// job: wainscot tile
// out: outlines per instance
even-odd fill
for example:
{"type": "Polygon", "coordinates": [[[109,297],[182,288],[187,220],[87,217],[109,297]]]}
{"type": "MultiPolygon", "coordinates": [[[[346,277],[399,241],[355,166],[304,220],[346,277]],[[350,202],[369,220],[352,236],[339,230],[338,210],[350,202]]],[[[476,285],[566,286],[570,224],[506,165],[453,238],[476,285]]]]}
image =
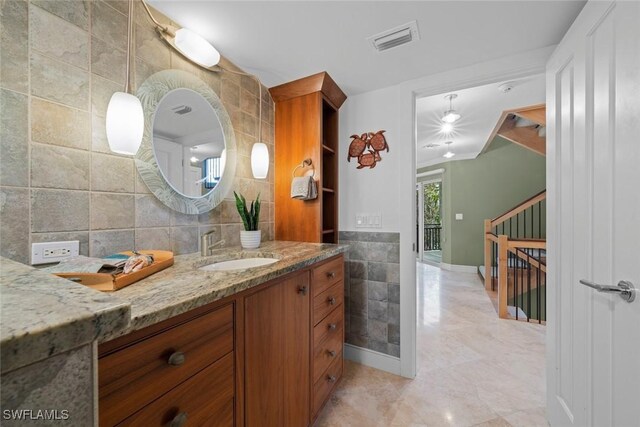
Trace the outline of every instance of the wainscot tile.
{"type": "Polygon", "coordinates": [[[165,227],[170,226],[172,211],[166,207],[153,195],[135,195],[135,227],[165,227]]]}
{"type": "Polygon", "coordinates": [[[388,326],[386,322],[376,320],[369,318],[367,322],[368,337],[370,341],[378,341],[386,343],[388,342],[387,332],[388,326]]]}
{"type": "Polygon", "coordinates": [[[351,278],[349,293],[350,297],[350,314],[355,315],[366,316],[367,311],[368,291],[366,281],[361,279],[355,279],[351,278]]]}
{"type": "Polygon", "coordinates": [[[225,242],[225,247],[236,246],[240,245],[240,231],[244,230],[243,224],[221,224],[221,237],[225,242]]]}
{"type": "Polygon", "coordinates": [[[400,329],[399,325],[392,324],[388,324],[388,339],[390,344],[394,344],[399,345],[400,343],[400,329]]]}
{"type": "Polygon", "coordinates": [[[121,192],[134,193],[134,160],[130,158],[93,153],[92,158],[91,189],[95,191],[121,192]]]}
{"type": "Polygon", "coordinates": [[[397,303],[389,303],[388,306],[388,321],[390,324],[399,325],[400,323],[400,305],[397,303]]]}
{"type": "Polygon", "coordinates": [[[88,110],[89,106],[89,72],[76,67],[48,58],[36,53],[31,53],[31,94],[38,97],[58,102],[73,107],[84,110],[88,110]]]}
{"type": "Polygon", "coordinates": [[[92,9],[91,16],[92,26],[91,30],[93,35],[107,43],[121,50],[126,50],[127,32],[127,17],[101,1],[91,1],[92,9]]]}
{"type": "Polygon", "coordinates": [[[388,353],[388,343],[385,341],[371,340],[371,338],[368,342],[367,348],[374,351],[386,354],[388,353]]]}
{"type": "Polygon", "coordinates": [[[172,251],[171,236],[171,228],[137,228],[135,231],[135,246],[137,250],[165,250],[172,251]]]}
{"type": "Polygon", "coordinates": [[[13,91],[0,89],[0,138],[1,142],[0,147],[0,185],[26,187],[29,182],[29,172],[27,167],[28,161],[28,115],[27,96],[13,91]]]}
{"type": "Polygon", "coordinates": [[[400,346],[396,344],[389,343],[387,347],[388,349],[388,354],[395,357],[400,357],[400,346]]]}
{"type": "Polygon", "coordinates": [[[90,163],[90,153],[86,151],[50,145],[33,143],[31,147],[31,187],[66,189],[89,190],[90,163]]]}
{"type": "Polygon", "coordinates": [[[387,264],[385,263],[368,262],[368,279],[376,281],[387,281],[387,264]]]}
{"type": "Polygon", "coordinates": [[[122,51],[95,37],[91,38],[91,71],[95,74],[113,81],[119,84],[124,85],[126,78],[126,51],[122,51]]]}
{"type": "Polygon", "coordinates": [[[88,32],[41,8],[34,6],[30,7],[29,26],[31,46],[32,49],[58,60],[78,67],[87,70],[89,67],[89,36],[88,32]]]}
{"type": "MultiPolygon", "coordinates": [[[[91,122],[90,113],[32,97],[31,104],[31,137],[33,141],[43,143],[87,150],[89,149],[91,141],[91,122]]],[[[101,126],[104,127],[104,118],[101,126]]]]}
{"type": "Polygon", "coordinates": [[[0,240],[0,255],[19,262],[28,263],[30,258],[29,239],[29,219],[28,215],[29,207],[29,190],[25,188],[18,188],[0,187],[0,234],[3,236],[0,240]]]}
{"type": "Polygon", "coordinates": [[[134,230],[111,230],[109,231],[98,231],[90,233],[90,240],[91,242],[90,253],[92,257],[103,257],[115,253],[134,249],[134,230]]]}
{"type": "Polygon", "coordinates": [[[385,301],[377,301],[370,299],[368,301],[368,312],[367,314],[369,319],[379,320],[385,323],[389,321],[388,312],[388,303],[385,301]]]}
{"type": "Polygon", "coordinates": [[[199,232],[198,227],[175,227],[171,229],[172,248],[175,255],[193,253],[199,251],[199,232]]]}
{"type": "Polygon", "coordinates": [[[400,282],[400,273],[399,264],[392,263],[388,263],[390,264],[387,264],[387,275],[386,279],[388,281],[386,282],[399,284],[400,282]]]}
{"type": "Polygon", "coordinates": [[[388,284],[385,282],[367,281],[368,287],[368,297],[370,300],[381,301],[387,301],[388,297],[388,284]]]}
{"type": "Polygon", "coordinates": [[[79,191],[57,190],[32,189],[31,194],[31,232],[51,232],[89,230],[89,193],[79,191]]]}
{"type": "Polygon", "coordinates": [[[399,284],[394,283],[390,283],[386,286],[388,286],[388,301],[391,303],[399,303],[400,301],[400,288],[399,284]]]}
{"type": "Polygon", "coordinates": [[[83,29],[87,30],[89,27],[89,1],[79,0],[32,0],[30,5],[34,5],[46,10],[63,19],[83,29]]]}
{"type": "Polygon", "coordinates": [[[135,206],[134,195],[105,193],[92,193],[91,200],[91,226],[92,230],[116,229],[125,229],[134,227],[134,218],[135,206]]]}
{"type": "Polygon", "coordinates": [[[23,93],[28,93],[29,85],[29,74],[28,70],[29,62],[28,29],[28,3],[25,1],[2,1],[0,4],[0,47],[0,86],[4,88],[9,89],[23,93]]]}
{"type": "Polygon", "coordinates": [[[349,263],[349,273],[351,278],[364,279],[368,279],[368,271],[366,262],[350,260],[349,263]]]}

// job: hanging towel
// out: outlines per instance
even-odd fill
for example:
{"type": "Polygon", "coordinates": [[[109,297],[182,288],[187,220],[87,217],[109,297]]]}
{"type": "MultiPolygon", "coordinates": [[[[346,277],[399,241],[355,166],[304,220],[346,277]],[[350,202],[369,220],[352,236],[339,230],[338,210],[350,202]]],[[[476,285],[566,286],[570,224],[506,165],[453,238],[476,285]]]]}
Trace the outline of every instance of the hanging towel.
{"type": "Polygon", "coordinates": [[[294,177],[292,181],[291,188],[291,198],[302,200],[311,200],[317,198],[317,185],[315,181],[312,176],[305,176],[303,177],[294,177]]]}

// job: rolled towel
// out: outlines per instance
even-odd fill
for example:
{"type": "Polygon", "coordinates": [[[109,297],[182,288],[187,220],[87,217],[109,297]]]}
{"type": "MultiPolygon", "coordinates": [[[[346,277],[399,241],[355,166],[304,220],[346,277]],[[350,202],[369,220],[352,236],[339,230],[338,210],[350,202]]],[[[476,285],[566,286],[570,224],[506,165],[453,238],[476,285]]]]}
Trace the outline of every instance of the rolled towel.
{"type": "Polygon", "coordinates": [[[292,181],[291,188],[291,198],[302,200],[311,200],[317,198],[317,186],[315,181],[312,176],[305,176],[303,177],[294,177],[292,181]]]}

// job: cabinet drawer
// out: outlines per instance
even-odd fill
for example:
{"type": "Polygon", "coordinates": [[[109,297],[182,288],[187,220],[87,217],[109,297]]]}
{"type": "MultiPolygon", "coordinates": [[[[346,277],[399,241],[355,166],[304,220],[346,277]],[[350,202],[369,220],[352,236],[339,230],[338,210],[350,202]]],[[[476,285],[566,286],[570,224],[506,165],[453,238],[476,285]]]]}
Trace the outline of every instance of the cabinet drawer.
{"type": "Polygon", "coordinates": [[[167,393],[122,422],[119,426],[159,426],[180,425],[180,418],[186,418],[186,425],[201,426],[233,426],[234,390],[234,376],[233,353],[229,353],[221,359],[167,393]]]}
{"type": "Polygon", "coordinates": [[[314,347],[313,360],[313,379],[314,383],[318,380],[332,362],[336,359],[340,357],[343,349],[343,330],[341,329],[334,334],[326,334],[319,344],[314,347]]]}
{"type": "Polygon", "coordinates": [[[320,321],[335,308],[343,303],[344,297],[344,282],[340,281],[321,293],[314,297],[314,305],[313,314],[314,326],[320,321]]]}
{"type": "Polygon", "coordinates": [[[99,359],[99,403],[100,425],[109,426],[116,424],[233,350],[233,308],[231,304],[220,308],[110,354],[99,359]]]}
{"type": "Polygon", "coordinates": [[[314,268],[312,272],[313,286],[313,296],[315,297],[326,290],[338,281],[342,281],[344,276],[344,260],[342,256],[340,256],[333,260],[314,268]]]}
{"type": "Polygon", "coordinates": [[[343,369],[342,351],[331,364],[327,370],[314,384],[313,409],[314,417],[322,407],[324,403],[341,377],[343,369]]]}
{"type": "Polygon", "coordinates": [[[344,316],[344,307],[342,304],[337,307],[314,327],[313,338],[313,342],[314,348],[318,346],[323,339],[328,336],[339,336],[341,340],[343,336],[344,316]]]}

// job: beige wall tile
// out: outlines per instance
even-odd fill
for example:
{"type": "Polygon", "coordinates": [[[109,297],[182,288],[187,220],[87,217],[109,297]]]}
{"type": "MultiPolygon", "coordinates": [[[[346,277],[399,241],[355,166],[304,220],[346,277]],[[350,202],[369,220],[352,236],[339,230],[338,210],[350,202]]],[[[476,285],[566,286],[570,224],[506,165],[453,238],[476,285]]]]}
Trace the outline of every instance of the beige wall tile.
{"type": "Polygon", "coordinates": [[[23,93],[27,93],[29,85],[28,79],[29,75],[28,16],[28,9],[27,2],[19,0],[5,0],[0,3],[0,47],[0,86],[9,89],[23,93]]]}
{"type": "Polygon", "coordinates": [[[83,29],[88,30],[89,26],[89,1],[77,0],[32,0],[31,4],[42,8],[83,29]]]}
{"type": "Polygon", "coordinates": [[[170,51],[165,47],[164,43],[152,25],[136,25],[135,30],[135,39],[136,55],[144,61],[156,67],[159,67],[165,69],[171,68],[170,61],[170,51]]]}
{"type": "Polygon", "coordinates": [[[95,257],[103,257],[111,254],[134,249],[134,230],[111,230],[109,231],[98,231],[90,233],[90,256],[95,257]]]}
{"type": "Polygon", "coordinates": [[[221,87],[221,93],[220,97],[226,108],[240,108],[240,87],[236,84],[227,80],[223,79],[223,83],[221,87]]]}
{"type": "Polygon", "coordinates": [[[91,72],[100,76],[106,78],[124,86],[126,79],[126,52],[118,49],[95,37],[91,37],[91,72]]]}
{"type": "Polygon", "coordinates": [[[64,189],[89,190],[90,165],[90,153],[86,151],[42,144],[33,143],[31,146],[31,186],[49,188],[64,189]]]}
{"type": "Polygon", "coordinates": [[[242,223],[242,220],[237,210],[236,206],[235,201],[231,200],[224,200],[220,205],[220,224],[238,223],[242,223]]]}
{"type": "Polygon", "coordinates": [[[135,205],[134,196],[135,195],[103,193],[92,193],[91,198],[91,230],[116,229],[134,228],[135,205]]]}
{"type": "Polygon", "coordinates": [[[31,194],[31,232],[49,232],[70,231],[89,230],[89,193],[80,191],[32,189],[31,194]]]}
{"type": "Polygon", "coordinates": [[[134,62],[135,66],[135,89],[137,90],[144,82],[148,77],[162,70],[162,68],[152,65],[146,62],[141,59],[136,57],[134,62]]]}
{"type": "Polygon", "coordinates": [[[89,256],[89,231],[82,231],[80,232],[71,232],[49,233],[31,233],[31,243],[42,242],[76,241],[75,240],[79,241],[79,255],[89,256]]]}
{"type": "Polygon", "coordinates": [[[89,76],[88,72],[67,64],[48,58],[36,53],[32,53],[30,62],[31,66],[31,94],[40,97],[84,110],[88,110],[89,106],[89,76]]]}
{"type": "Polygon", "coordinates": [[[29,218],[28,214],[29,206],[29,189],[0,187],[0,233],[2,237],[0,240],[0,255],[19,262],[29,263],[29,218]]]}
{"type": "Polygon", "coordinates": [[[171,228],[137,228],[135,231],[135,246],[136,250],[165,250],[170,251],[172,250],[171,237],[171,228]]]}
{"type": "Polygon", "coordinates": [[[135,227],[165,227],[170,225],[171,221],[172,211],[161,203],[154,195],[136,195],[135,216],[135,227]]]}
{"type": "Polygon", "coordinates": [[[92,156],[91,191],[119,192],[134,193],[134,162],[132,158],[122,157],[93,153],[92,156]]]}
{"type": "Polygon", "coordinates": [[[28,117],[27,96],[19,93],[1,89],[0,96],[0,185],[4,185],[25,187],[29,185],[28,178],[28,117]]]}
{"type": "Polygon", "coordinates": [[[122,92],[125,88],[120,84],[116,83],[93,74],[92,77],[91,98],[92,114],[99,116],[105,117],[107,108],[112,95],[116,92],[122,92]]]}
{"type": "Polygon", "coordinates": [[[221,236],[225,241],[225,247],[231,247],[240,245],[240,231],[244,230],[243,224],[221,224],[221,236]]]}
{"type": "Polygon", "coordinates": [[[181,254],[185,254],[197,252],[199,251],[199,231],[198,227],[175,227],[171,229],[172,243],[172,250],[176,255],[181,254]]]}
{"type": "Polygon", "coordinates": [[[105,3],[117,10],[126,16],[128,16],[129,1],[127,0],[105,0],[105,3]]]}
{"type": "Polygon", "coordinates": [[[135,193],[144,194],[150,194],[151,192],[136,169],[134,173],[135,177],[135,193]]]}
{"type": "Polygon", "coordinates": [[[111,45],[121,50],[126,50],[127,34],[127,17],[102,1],[95,0],[91,2],[92,9],[91,18],[91,31],[94,36],[111,45]]]}
{"type": "Polygon", "coordinates": [[[259,116],[259,109],[258,98],[250,92],[242,88],[240,96],[240,108],[245,111],[254,116],[257,117],[259,116]]]}
{"type": "Polygon", "coordinates": [[[29,20],[30,40],[32,49],[61,61],[87,70],[89,66],[89,36],[88,32],[36,6],[31,6],[29,14],[29,20]]]}
{"type": "Polygon", "coordinates": [[[88,112],[75,109],[36,98],[31,98],[31,136],[32,140],[37,142],[88,150],[90,146],[91,135],[90,132],[90,116],[88,112]]]}

